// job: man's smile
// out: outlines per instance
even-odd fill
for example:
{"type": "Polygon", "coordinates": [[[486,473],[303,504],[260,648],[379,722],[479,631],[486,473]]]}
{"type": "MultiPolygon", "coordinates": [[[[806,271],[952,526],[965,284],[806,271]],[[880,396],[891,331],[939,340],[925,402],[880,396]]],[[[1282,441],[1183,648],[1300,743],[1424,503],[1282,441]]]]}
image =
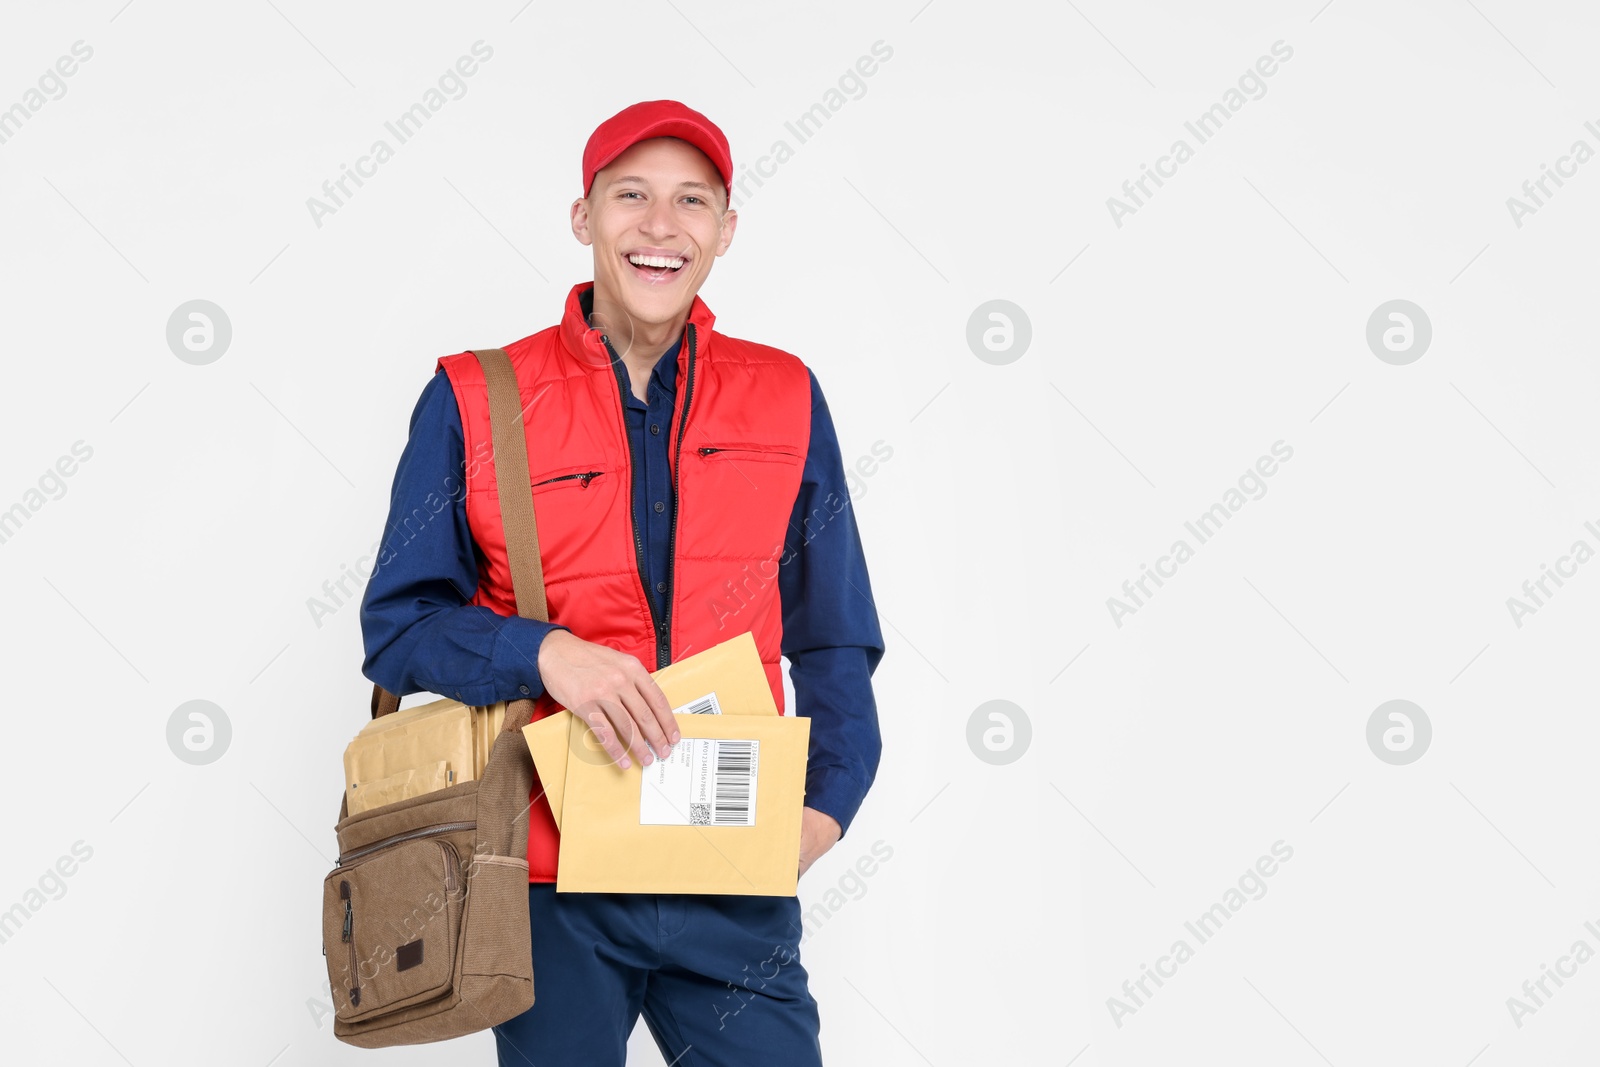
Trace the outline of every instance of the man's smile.
{"type": "Polygon", "coordinates": [[[647,248],[623,253],[624,260],[630,264],[630,269],[643,280],[650,284],[660,284],[672,282],[690,261],[687,257],[661,249],[647,248]]]}

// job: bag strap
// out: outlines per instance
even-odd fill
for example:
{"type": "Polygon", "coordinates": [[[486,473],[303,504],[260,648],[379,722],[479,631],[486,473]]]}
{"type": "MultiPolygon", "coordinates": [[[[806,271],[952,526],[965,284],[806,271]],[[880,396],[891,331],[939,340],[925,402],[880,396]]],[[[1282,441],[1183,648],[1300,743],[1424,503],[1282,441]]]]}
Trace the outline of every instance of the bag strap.
{"type": "MultiPolygon", "coordinates": [[[[507,355],[502,349],[472,350],[482,366],[487,388],[497,491],[513,588],[519,616],[548,622],[548,609],[531,487],[522,404],[515,372],[507,355]]],[[[375,684],[371,703],[373,719],[398,710],[400,697],[375,684]]],[[[507,726],[514,719],[508,713],[507,726]]]]}
{"type": "Polygon", "coordinates": [[[502,349],[475,350],[484,372],[487,383],[497,487],[509,565],[518,613],[523,617],[548,622],[548,611],[532,494],[522,405],[516,377],[508,356],[502,349]]]}

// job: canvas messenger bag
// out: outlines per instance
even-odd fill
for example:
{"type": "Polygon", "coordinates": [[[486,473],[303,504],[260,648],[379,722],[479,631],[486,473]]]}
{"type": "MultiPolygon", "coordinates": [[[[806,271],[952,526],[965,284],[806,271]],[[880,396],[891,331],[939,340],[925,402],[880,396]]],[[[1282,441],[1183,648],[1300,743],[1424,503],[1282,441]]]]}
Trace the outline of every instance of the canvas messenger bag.
{"type": "MultiPolygon", "coordinates": [[[[534,700],[511,700],[481,777],[350,815],[347,795],[342,794],[337,830],[338,864],[324,881],[322,935],[334,1005],[334,1035],[344,1043],[367,1048],[441,1041],[486,1029],[519,1015],[534,1003],[528,899],[527,820],[534,770],[522,728],[530,722],[534,700]]],[[[547,606],[535,524],[520,398],[512,365],[503,350],[475,350],[487,378],[497,482],[518,614],[547,622],[547,606]]],[[[373,718],[397,711],[400,698],[375,685],[372,701],[373,718]]]]}

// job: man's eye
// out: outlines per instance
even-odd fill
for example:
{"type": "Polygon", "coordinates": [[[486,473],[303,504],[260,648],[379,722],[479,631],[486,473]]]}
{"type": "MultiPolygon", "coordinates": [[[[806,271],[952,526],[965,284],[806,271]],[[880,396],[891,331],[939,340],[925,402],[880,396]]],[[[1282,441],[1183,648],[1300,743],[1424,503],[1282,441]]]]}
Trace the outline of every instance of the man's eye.
{"type": "Polygon", "coordinates": [[[685,197],[686,200],[691,200],[697,203],[702,203],[701,198],[693,196],[685,197]]]}
{"type": "Polygon", "coordinates": [[[619,193],[619,198],[640,195],[635,191],[623,191],[620,195],[619,193]]]}

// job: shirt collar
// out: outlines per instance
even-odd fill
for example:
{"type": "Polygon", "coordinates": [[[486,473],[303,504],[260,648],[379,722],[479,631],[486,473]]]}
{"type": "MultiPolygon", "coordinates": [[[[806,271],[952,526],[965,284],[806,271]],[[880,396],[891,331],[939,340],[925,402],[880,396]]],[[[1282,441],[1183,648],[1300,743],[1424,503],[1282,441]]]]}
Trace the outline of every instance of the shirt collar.
{"type": "MultiPolygon", "coordinates": [[[[678,355],[683,343],[683,334],[659,357],[651,375],[659,384],[662,389],[668,392],[674,392],[678,368],[678,355]]],[[[591,287],[579,297],[585,323],[587,326],[592,313],[592,305],[593,291],[591,287]]]]}
{"type": "MultiPolygon", "coordinates": [[[[606,365],[609,361],[600,333],[588,325],[587,316],[592,304],[594,281],[578,282],[569,290],[558,330],[564,348],[586,368],[593,369],[606,365]]],[[[701,358],[709,357],[713,346],[715,316],[697,293],[690,307],[687,319],[696,328],[697,346],[701,358]]],[[[680,346],[677,358],[686,365],[686,354],[680,346]]]]}

